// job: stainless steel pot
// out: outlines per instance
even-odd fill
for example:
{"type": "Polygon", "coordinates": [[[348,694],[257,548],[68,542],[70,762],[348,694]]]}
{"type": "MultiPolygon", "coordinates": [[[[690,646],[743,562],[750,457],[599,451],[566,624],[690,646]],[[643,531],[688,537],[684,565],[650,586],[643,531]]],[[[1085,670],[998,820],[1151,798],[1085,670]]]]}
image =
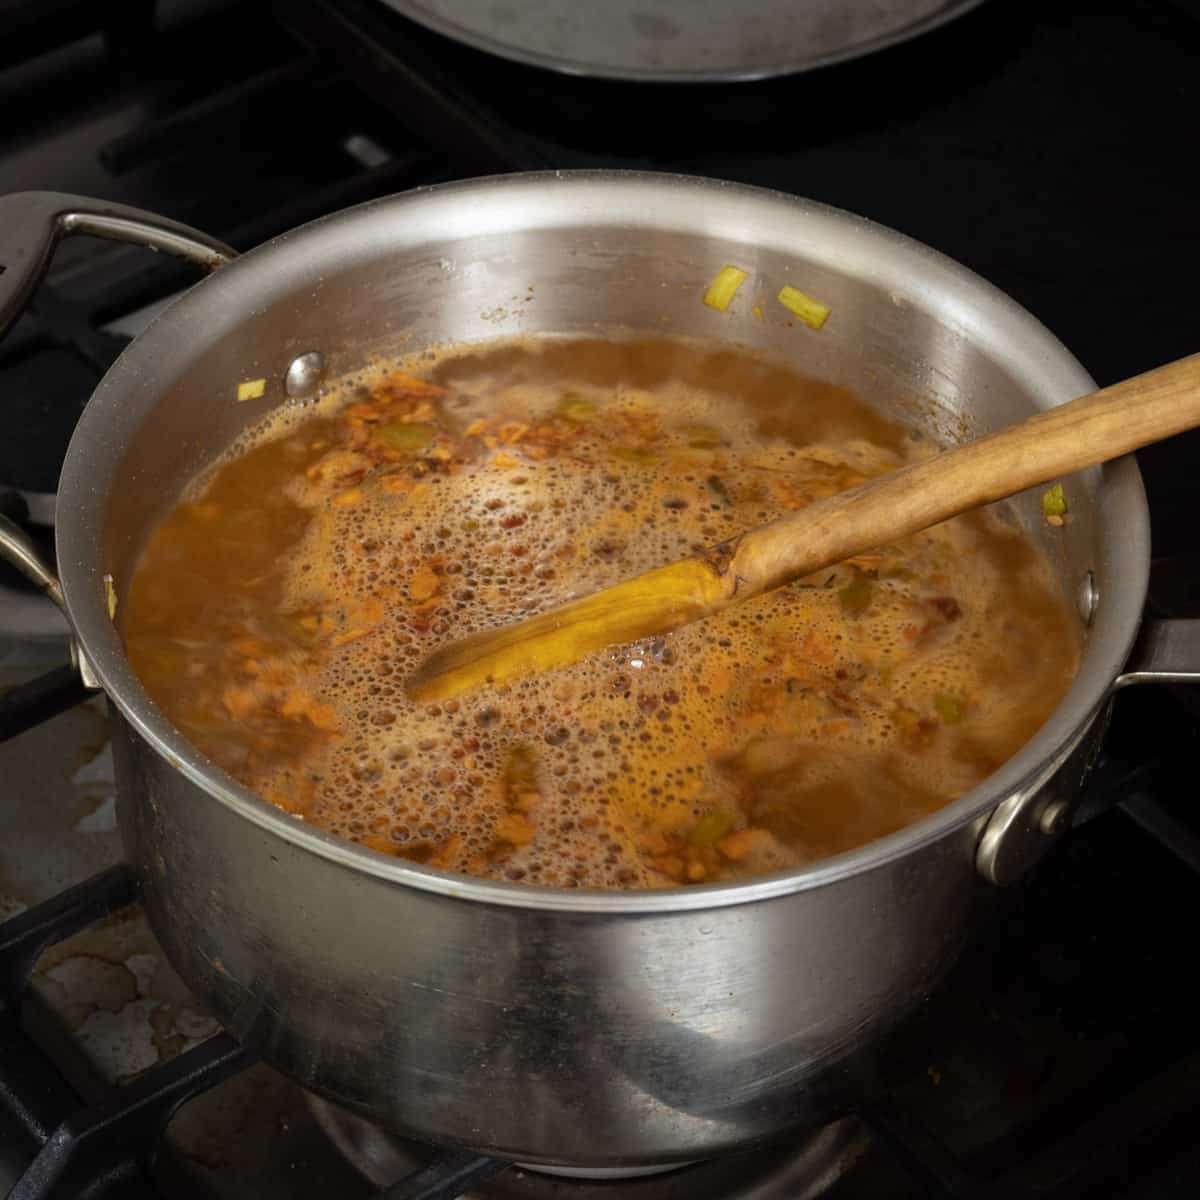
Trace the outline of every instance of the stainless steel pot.
{"type": "MultiPolygon", "coordinates": [[[[172,305],[122,355],[92,396],[70,446],[58,494],[58,579],[12,525],[0,527],[0,549],[61,599],[78,641],[80,668],[112,701],[124,846],[143,876],[149,919],[177,970],[227,1027],[304,1085],[398,1132],[535,1162],[612,1167],[697,1159],[820,1115],[835,1100],[841,1068],[929,994],[998,885],[1017,879],[1065,830],[1114,688],[1150,677],[1193,678],[1200,664],[1193,625],[1148,629],[1144,663],[1122,675],[1139,629],[1149,561],[1147,507],[1132,459],[1088,471],[1066,482],[1073,520],[1064,532],[1047,529],[1034,496],[1016,503],[1090,625],[1081,671],[1070,693],[1035,739],[980,787],[927,820],[863,848],[791,873],[740,883],[646,893],[569,892],[478,881],[406,864],[324,835],[252,796],[186,743],[142,691],[106,611],[105,576],[122,595],[146,533],[186,481],[252,422],[379,352],[510,333],[645,330],[734,340],[786,357],[807,373],[846,382],[882,408],[950,441],[993,428],[1092,389],[1086,371],[1039,323],[989,284],[925,247],[856,217],[783,195],[701,180],[645,174],[585,173],[494,178],[411,192],[319,220],[230,261],[172,305]],[[832,304],[833,314],[820,334],[792,324],[773,296],[788,281],[832,304]],[[732,310],[722,315],[699,303],[703,288],[725,262],[753,272],[732,310]],[[239,380],[267,378],[262,399],[235,403],[239,380]]],[[[76,230],[140,240],[209,265],[233,258],[220,244],[151,216],[74,198],[34,195],[0,201],[0,324],[31,289],[56,237],[76,230]]]]}

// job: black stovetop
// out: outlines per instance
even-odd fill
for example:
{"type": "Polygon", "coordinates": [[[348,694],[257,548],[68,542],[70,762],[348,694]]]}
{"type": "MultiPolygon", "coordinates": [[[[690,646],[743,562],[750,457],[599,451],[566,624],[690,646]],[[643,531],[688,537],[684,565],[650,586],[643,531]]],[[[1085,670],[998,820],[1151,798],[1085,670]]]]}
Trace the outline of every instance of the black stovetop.
{"type": "MultiPolygon", "coordinates": [[[[157,209],[245,247],[315,215],[414,184],[523,167],[628,166],[684,171],[780,188],[861,213],[918,238],[979,271],[1042,319],[1103,384],[1198,350],[1195,283],[1200,270],[1200,68],[1200,5],[1193,0],[1145,0],[1141,3],[992,0],[936,33],[868,58],[796,78],[727,87],[631,85],[561,78],[463,49],[402,20],[372,0],[177,0],[156,5],[3,0],[0,16],[0,188],[82,191],[157,209]]],[[[1190,802],[1200,712],[1183,689],[1132,689],[1119,697],[1105,753],[1075,830],[1031,886],[1016,890],[928,1013],[941,1028],[940,1052],[863,1106],[874,1138],[865,1159],[830,1194],[843,1200],[875,1195],[1184,1197],[1200,1194],[1200,1156],[1190,1132],[1200,1105],[1200,1063],[1187,915],[1200,904],[1200,839],[1190,802]]],[[[95,378],[122,343],[99,326],[188,282],[187,273],[129,248],[77,244],[61,257],[33,312],[0,348],[0,399],[8,433],[0,442],[0,490],[51,491],[62,446],[95,378]]],[[[1155,538],[1151,606],[1166,615],[1200,615],[1199,433],[1141,451],[1155,538]]]]}
{"type": "MultiPolygon", "coordinates": [[[[1200,185],[1190,167],[1200,150],[1200,4],[1195,0],[1146,0],[1142,3],[994,0],[930,35],[857,61],[797,77],[735,86],[634,85],[566,78],[488,57],[407,23],[373,0],[280,0],[273,5],[213,0],[160,0],[160,33],[149,60],[130,30],[116,68],[106,65],[98,37],[0,77],[0,187],[78,191],[136,203],[200,226],[242,248],[327,210],[418,183],[523,167],[627,166],[683,171],[774,187],[861,213],[936,247],[998,284],[1045,322],[1104,384],[1195,350],[1194,281],[1200,269],[1200,185]]],[[[188,279],[186,272],[127,248],[69,246],[52,278],[57,296],[101,322],[188,279]]],[[[54,402],[23,361],[32,343],[62,341],[61,322],[38,339],[28,324],[0,350],[7,417],[20,427],[61,426],[104,357],[104,347],[68,354],[54,402]]],[[[1158,550],[1191,549],[1172,519],[1192,496],[1196,434],[1143,452],[1158,550]]],[[[0,458],[0,480],[48,491],[55,468],[37,449],[0,458]]],[[[32,0],[7,0],[15,8],[38,9],[32,0]]]]}

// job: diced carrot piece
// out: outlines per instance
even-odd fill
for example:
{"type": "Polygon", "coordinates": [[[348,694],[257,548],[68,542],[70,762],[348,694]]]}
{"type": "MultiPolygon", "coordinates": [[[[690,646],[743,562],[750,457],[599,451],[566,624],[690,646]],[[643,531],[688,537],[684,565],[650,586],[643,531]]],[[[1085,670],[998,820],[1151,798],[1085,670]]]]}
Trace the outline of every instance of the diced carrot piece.
{"type": "Polygon", "coordinates": [[[260,701],[256,688],[249,686],[232,686],[224,690],[222,694],[222,702],[232,717],[238,720],[244,720],[260,706],[260,701]]]}
{"type": "Polygon", "coordinates": [[[541,800],[541,795],[535,791],[521,792],[513,799],[513,804],[516,809],[524,813],[527,813],[533,810],[541,800]]]}
{"type": "Polygon", "coordinates": [[[683,879],[685,871],[685,865],[682,859],[674,855],[657,858],[650,864],[654,869],[668,876],[674,880],[679,881],[683,879]]]}
{"type": "Polygon", "coordinates": [[[457,835],[452,835],[429,859],[427,865],[443,869],[452,869],[456,866],[464,845],[463,837],[457,835]]]}
{"type": "Polygon", "coordinates": [[[773,840],[772,835],[767,830],[751,827],[729,834],[717,843],[717,849],[727,858],[733,861],[742,861],[756,849],[769,845],[773,840]]]}
{"type": "Polygon", "coordinates": [[[231,641],[230,646],[240,655],[251,657],[265,655],[269,649],[266,643],[260,639],[251,637],[238,637],[231,641]]]}
{"type": "Polygon", "coordinates": [[[813,631],[809,631],[800,644],[800,650],[804,658],[811,662],[830,665],[836,661],[836,655],[830,645],[813,631]]]}
{"type": "Polygon", "coordinates": [[[387,610],[385,603],[381,598],[374,596],[367,596],[356,606],[359,623],[373,625],[382,622],[386,616],[387,610]]]}
{"type": "Polygon", "coordinates": [[[662,832],[654,829],[647,829],[638,833],[636,840],[639,849],[648,856],[653,856],[665,854],[669,851],[671,844],[662,832]]]}
{"type": "Polygon", "coordinates": [[[355,450],[333,450],[306,470],[306,477],[313,482],[335,481],[350,482],[361,478],[373,465],[369,458],[355,450]]]}
{"type": "Polygon", "coordinates": [[[409,476],[401,474],[391,474],[383,477],[380,481],[380,486],[384,492],[394,495],[400,495],[412,493],[417,486],[416,481],[409,476]]]}
{"type": "Polygon", "coordinates": [[[410,578],[408,584],[408,592],[412,599],[419,603],[429,599],[437,593],[441,586],[441,580],[434,569],[427,564],[423,564],[410,578]]]}
{"type": "Polygon", "coordinates": [[[516,845],[523,845],[533,840],[536,834],[536,828],[526,817],[519,813],[509,812],[502,815],[496,823],[493,832],[496,839],[516,845]]]}
{"type": "Polygon", "coordinates": [[[364,637],[373,632],[372,629],[359,629],[351,630],[337,635],[333,638],[331,644],[335,647],[339,647],[351,643],[364,637]]]}
{"type": "Polygon", "coordinates": [[[392,390],[406,394],[421,396],[441,396],[446,394],[445,389],[429,382],[407,374],[403,372],[391,372],[380,383],[379,390],[383,391],[392,390]]]}
{"type": "Polygon", "coordinates": [[[281,790],[272,790],[265,793],[265,798],[276,807],[286,812],[293,813],[301,811],[299,806],[290,794],[281,790]]]}
{"type": "Polygon", "coordinates": [[[303,717],[316,727],[328,731],[336,729],[338,724],[335,710],[329,705],[316,700],[312,695],[300,690],[294,690],[288,694],[280,708],[280,715],[291,719],[303,717]]]}
{"type": "Polygon", "coordinates": [[[395,857],[399,855],[399,847],[389,836],[378,834],[372,834],[362,839],[361,844],[370,849],[395,857]]]}

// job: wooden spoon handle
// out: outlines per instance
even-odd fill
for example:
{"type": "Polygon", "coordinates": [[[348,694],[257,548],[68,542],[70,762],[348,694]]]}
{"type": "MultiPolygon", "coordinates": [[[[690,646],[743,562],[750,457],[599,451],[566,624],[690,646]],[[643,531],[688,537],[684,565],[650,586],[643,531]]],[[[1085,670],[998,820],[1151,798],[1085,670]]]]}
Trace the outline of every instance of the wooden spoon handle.
{"type": "Polygon", "coordinates": [[[1200,425],[1200,355],[1195,355],[1042,413],[1019,424],[819,502],[697,554],[516,623],[473,635],[438,649],[417,668],[405,685],[413,698],[442,699],[472,687],[566,665],[604,647],[664,633],[719,610],[959,514],[1200,425]]]}
{"type": "Polygon", "coordinates": [[[1041,413],[1018,424],[834,496],[750,531],[728,545],[731,554],[722,573],[729,577],[728,598],[744,599],[962,513],[1200,425],[1200,354],[1196,354],[1041,413]]]}

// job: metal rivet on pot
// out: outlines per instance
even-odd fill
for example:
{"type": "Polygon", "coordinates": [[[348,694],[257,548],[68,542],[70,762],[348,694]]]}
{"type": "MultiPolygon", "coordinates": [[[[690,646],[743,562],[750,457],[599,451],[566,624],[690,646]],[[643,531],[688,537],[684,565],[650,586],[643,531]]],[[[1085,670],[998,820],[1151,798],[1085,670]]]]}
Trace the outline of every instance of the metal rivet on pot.
{"type": "Polygon", "coordinates": [[[299,355],[290,363],[285,376],[284,385],[286,394],[292,399],[308,399],[313,397],[317,391],[324,373],[325,363],[323,354],[315,351],[299,355]]]}
{"type": "Polygon", "coordinates": [[[1040,830],[1048,836],[1056,836],[1066,830],[1070,816],[1070,806],[1068,802],[1060,799],[1052,801],[1042,810],[1038,822],[1040,830]]]}
{"type": "Polygon", "coordinates": [[[1097,590],[1095,584],[1093,572],[1089,570],[1084,575],[1080,582],[1077,592],[1077,606],[1080,615],[1086,625],[1090,625],[1096,608],[1097,600],[1097,590]]]}

